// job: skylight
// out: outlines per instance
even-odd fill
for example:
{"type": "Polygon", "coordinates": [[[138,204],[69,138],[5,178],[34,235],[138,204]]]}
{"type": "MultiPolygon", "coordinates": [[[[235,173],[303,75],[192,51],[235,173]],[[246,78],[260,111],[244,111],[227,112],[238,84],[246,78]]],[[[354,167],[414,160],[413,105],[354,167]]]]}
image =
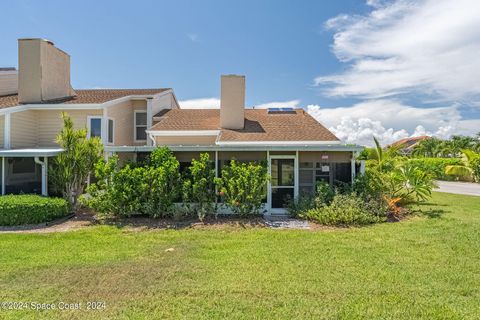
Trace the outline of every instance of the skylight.
{"type": "Polygon", "coordinates": [[[287,107],[281,108],[274,107],[272,108],[268,108],[268,113],[271,114],[282,113],[280,114],[291,113],[295,113],[295,109],[291,107],[287,107]]]}

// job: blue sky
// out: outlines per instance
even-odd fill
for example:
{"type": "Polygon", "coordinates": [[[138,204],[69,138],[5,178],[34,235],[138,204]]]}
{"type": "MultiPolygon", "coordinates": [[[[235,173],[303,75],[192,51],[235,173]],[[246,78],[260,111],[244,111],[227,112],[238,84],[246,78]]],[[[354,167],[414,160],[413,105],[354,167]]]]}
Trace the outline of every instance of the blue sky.
{"type": "Polygon", "coordinates": [[[473,62],[462,70],[459,59],[473,57],[478,47],[479,31],[466,32],[477,25],[468,16],[476,1],[359,1],[137,1],[133,2],[109,1],[1,1],[2,17],[0,24],[0,66],[17,66],[17,38],[40,37],[49,39],[71,55],[73,88],[130,88],[173,87],[177,96],[186,106],[201,107],[218,104],[220,74],[230,73],[245,74],[247,78],[247,106],[262,105],[274,102],[278,105],[304,107],[345,141],[366,143],[376,134],[386,143],[397,138],[426,133],[446,137],[454,133],[470,134],[480,130],[479,85],[467,85],[478,79],[480,63],[473,62]],[[463,36],[454,38],[442,36],[443,29],[438,25],[438,18],[445,22],[445,17],[452,20],[450,25],[463,36]],[[443,55],[451,51],[451,58],[443,55]],[[425,22],[418,27],[418,20],[425,22]]]}

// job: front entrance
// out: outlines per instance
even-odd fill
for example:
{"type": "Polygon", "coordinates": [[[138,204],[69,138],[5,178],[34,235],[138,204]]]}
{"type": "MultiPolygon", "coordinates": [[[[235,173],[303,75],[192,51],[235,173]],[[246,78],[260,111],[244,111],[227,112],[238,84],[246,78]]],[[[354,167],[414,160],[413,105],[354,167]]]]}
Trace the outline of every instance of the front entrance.
{"type": "Polygon", "coordinates": [[[285,213],[286,205],[289,199],[293,199],[296,195],[297,191],[296,184],[297,177],[296,176],[297,172],[296,167],[296,156],[274,156],[272,155],[269,160],[271,180],[269,194],[270,213],[285,213]]]}

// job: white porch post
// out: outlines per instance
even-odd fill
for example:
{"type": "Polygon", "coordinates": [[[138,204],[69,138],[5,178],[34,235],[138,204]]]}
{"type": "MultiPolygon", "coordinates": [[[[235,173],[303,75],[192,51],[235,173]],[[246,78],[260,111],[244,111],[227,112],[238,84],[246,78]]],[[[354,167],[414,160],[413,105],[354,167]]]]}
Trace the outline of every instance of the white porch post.
{"type": "Polygon", "coordinates": [[[2,157],[1,165],[2,165],[1,171],[2,173],[2,181],[1,194],[4,195],[5,195],[6,189],[5,183],[6,181],[5,172],[6,174],[5,163],[5,157],[2,157]]]}
{"type": "Polygon", "coordinates": [[[48,180],[47,173],[48,169],[47,168],[48,162],[48,158],[46,157],[45,156],[43,161],[40,161],[39,157],[34,157],[35,163],[39,164],[41,167],[42,184],[41,189],[42,189],[41,194],[44,196],[48,196],[48,183],[47,178],[48,180]]]}
{"type": "Polygon", "coordinates": [[[297,199],[299,195],[299,153],[297,149],[296,151],[294,165],[294,198],[297,199]]]}
{"type": "MultiPolygon", "coordinates": [[[[219,177],[218,166],[218,150],[216,150],[215,153],[215,178],[217,178],[219,177]]],[[[219,202],[218,201],[218,196],[217,198],[218,192],[218,187],[216,183],[215,186],[215,203],[219,202]]]]}
{"type": "Polygon", "coordinates": [[[363,175],[365,174],[366,168],[366,162],[365,160],[361,160],[360,163],[360,174],[363,175]]]}
{"type": "Polygon", "coordinates": [[[355,178],[356,174],[356,168],[355,153],[353,152],[352,151],[351,168],[351,181],[353,182],[355,178]]]}
{"type": "MultiPolygon", "coordinates": [[[[271,200],[272,202],[271,195],[271,181],[270,179],[267,183],[267,214],[270,215],[271,213],[271,200]]],[[[269,176],[271,176],[271,167],[270,154],[268,149],[267,152],[267,171],[269,176]]]]}

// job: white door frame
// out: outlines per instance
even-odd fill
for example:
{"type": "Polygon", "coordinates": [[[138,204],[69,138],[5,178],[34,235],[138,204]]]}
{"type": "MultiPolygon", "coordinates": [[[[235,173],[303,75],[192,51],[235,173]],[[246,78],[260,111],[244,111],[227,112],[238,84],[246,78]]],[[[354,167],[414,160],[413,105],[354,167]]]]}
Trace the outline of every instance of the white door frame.
{"type": "MultiPolygon", "coordinates": [[[[271,159],[294,159],[294,198],[297,198],[299,193],[299,182],[298,184],[299,179],[298,174],[299,174],[298,165],[298,152],[294,155],[272,155],[268,154],[267,159],[268,157],[268,173],[271,177],[271,159]]],[[[268,214],[283,214],[287,213],[287,210],[283,208],[272,208],[272,188],[271,181],[269,181],[267,187],[267,202],[268,214]]]]}

